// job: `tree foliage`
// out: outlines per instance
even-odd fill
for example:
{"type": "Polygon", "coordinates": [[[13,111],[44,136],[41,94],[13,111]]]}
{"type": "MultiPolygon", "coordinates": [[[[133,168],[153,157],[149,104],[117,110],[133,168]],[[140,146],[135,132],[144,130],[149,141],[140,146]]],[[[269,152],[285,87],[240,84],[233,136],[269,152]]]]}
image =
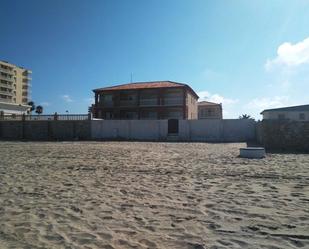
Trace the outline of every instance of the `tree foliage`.
{"type": "Polygon", "coordinates": [[[36,107],[35,112],[40,115],[41,114],[43,113],[43,107],[39,105],[37,106],[36,107]]]}
{"type": "Polygon", "coordinates": [[[28,102],[28,105],[31,106],[30,111],[31,112],[35,110],[36,108],[35,103],[32,101],[28,102]]]}
{"type": "Polygon", "coordinates": [[[253,119],[250,115],[246,114],[242,114],[244,115],[239,116],[239,119],[253,119]]]}

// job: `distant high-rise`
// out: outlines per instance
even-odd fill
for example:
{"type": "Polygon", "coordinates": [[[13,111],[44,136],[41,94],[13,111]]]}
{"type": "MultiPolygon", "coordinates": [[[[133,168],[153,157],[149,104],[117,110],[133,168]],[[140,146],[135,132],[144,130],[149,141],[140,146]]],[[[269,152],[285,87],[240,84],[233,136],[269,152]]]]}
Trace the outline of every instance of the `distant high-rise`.
{"type": "Polygon", "coordinates": [[[12,106],[19,105],[26,105],[30,100],[31,72],[30,70],[26,69],[4,61],[0,61],[0,103],[12,104],[12,106]]]}
{"type": "Polygon", "coordinates": [[[0,61],[0,102],[5,102],[10,103],[21,104],[25,105],[29,102],[30,98],[30,91],[31,71],[29,70],[4,61],[0,61]]]}

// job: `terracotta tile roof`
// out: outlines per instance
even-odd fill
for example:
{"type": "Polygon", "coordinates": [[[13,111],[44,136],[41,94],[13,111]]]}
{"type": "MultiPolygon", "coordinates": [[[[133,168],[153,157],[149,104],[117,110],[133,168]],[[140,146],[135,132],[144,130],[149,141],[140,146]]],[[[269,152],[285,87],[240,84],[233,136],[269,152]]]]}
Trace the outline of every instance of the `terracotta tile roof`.
{"type": "Polygon", "coordinates": [[[199,107],[200,106],[213,105],[220,105],[220,104],[207,101],[200,101],[202,102],[198,102],[199,107]]]}
{"type": "Polygon", "coordinates": [[[128,90],[145,89],[164,88],[183,87],[187,87],[198,99],[198,95],[194,92],[192,88],[186,84],[182,83],[175,82],[171,81],[152,81],[150,82],[140,82],[130,83],[118,85],[107,87],[95,89],[92,91],[97,92],[105,91],[122,90],[128,90]]]}

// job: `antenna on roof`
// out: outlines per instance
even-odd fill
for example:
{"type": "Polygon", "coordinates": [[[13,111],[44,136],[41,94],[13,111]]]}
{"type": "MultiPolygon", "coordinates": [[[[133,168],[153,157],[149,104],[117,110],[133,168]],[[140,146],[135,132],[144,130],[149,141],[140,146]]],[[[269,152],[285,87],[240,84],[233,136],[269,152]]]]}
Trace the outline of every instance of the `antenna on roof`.
{"type": "Polygon", "coordinates": [[[132,81],[130,81],[132,84],[133,77],[133,73],[131,71],[131,75],[129,76],[131,76],[130,80],[132,81]]]}

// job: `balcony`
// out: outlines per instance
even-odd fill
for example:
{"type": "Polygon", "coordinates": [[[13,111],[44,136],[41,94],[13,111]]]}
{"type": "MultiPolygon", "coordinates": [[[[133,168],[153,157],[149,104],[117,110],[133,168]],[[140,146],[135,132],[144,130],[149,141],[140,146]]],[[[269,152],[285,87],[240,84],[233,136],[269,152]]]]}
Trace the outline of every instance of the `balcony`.
{"type": "Polygon", "coordinates": [[[25,71],[22,73],[23,77],[23,83],[24,81],[28,81],[32,80],[31,73],[30,72],[32,71],[28,72],[30,71],[25,71]]]}
{"type": "Polygon", "coordinates": [[[0,79],[7,80],[5,81],[13,82],[14,80],[15,79],[11,76],[7,74],[6,75],[0,74],[0,79]]]}
{"type": "Polygon", "coordinates": [[[14,75],[14,70],[10,69],[7,69],[0,67],[0,72],[2,72],[7,74],[14,75]]]}
{"type": "Polygon", "coordinates": [[[12,96],[14,95],[13,92],[6,91],[0,90],[0,93],[1,95],[12,96]]]}
{"type": "Polygon", "coordinates": [[[140,99],[140,106],[154,106],[158,105],[158,101],[157,98],[150,98],[148,99],[140,99]]]}
{"type": "Polygon", "coordinates": [[[169,98],[164,98],[164,106],[172,106],[183,105],[183,98],[177,97],[167,97],[169,98]]]}
{"type": "Polygon", "coordinates": [[[135,100],[120,100],[119,102],[119,106],[124,107],[138,106],[137,105],[137,101],[135,100]]]}
{"type": "Polygon", "coordinates": [[[0,87],[2,87],[13,90],[13,88],[12,84],[9,84],[0,82],[0,87]]]}
{"type": "Polygon", "coordinates": [[[22,94],[23,97],[29,97],[27,96],[31,93],[28,91],[23,91],[22,94]]]}
{"type": "Polygon", "coordinates": [[[32,87],[32,84],[28,83],[23,83],[22,86],[23,88],[22,89],[28,89],[32,87]],[[24,87],[25,87],[26,88],[24,88],[24,87]]]}
{"type": "Polygon", "coordinates": [[[4,98],[3,99],[0,95],[0,102],[10,103],[14,103],[12,99],[4,98]]]}

